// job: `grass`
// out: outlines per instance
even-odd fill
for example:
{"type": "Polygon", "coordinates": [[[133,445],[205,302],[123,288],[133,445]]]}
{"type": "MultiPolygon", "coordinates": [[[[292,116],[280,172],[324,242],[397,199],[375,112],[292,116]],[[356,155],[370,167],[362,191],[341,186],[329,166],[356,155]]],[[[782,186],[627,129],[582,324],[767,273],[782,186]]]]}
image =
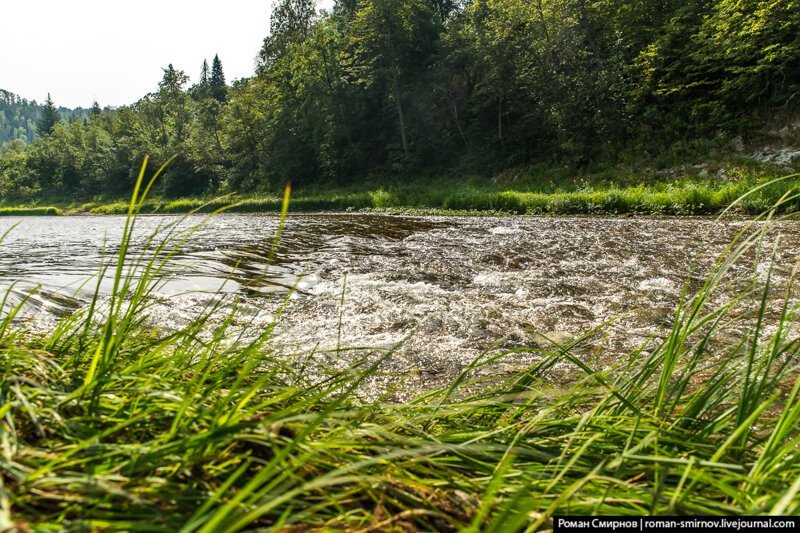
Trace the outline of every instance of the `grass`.
{"type": "MultiPolygon", "coordinates": [[[[712,178],[657,181],[626,185],[609,184],[598,181],[587,183],[567,183],[559,187],[547,183],[522,181],[512,186],[472,180],[464,182],[453,180],[430,183],[418,182],[390,185],[360,185],[358,189],[310,189],[293,199],[292,210],[296,212],[331,211],[367,211],[448,214],[519,214],[540,215],[627,214],[650,215],[714,215],[724,210],[735,200],[754,188],[773,181],[774,176],[743,175],[739,180],[719,181],[712,178]]],[[[236,197],[216,200],[208,199],[153,200],[143,205],[143,212],[173,214],[194,211],[209,212],[235,202],[230,211],[244,213],[281,211],[281,197],[276,195],[263,197],[236,197]]],[[[758,215],[777,203],[784,194],[800,183],[800,179],[775,182],[738,204],[737,212],[744,215],[758,215]]],[[[83,206],[86,211],[97,214],[120,214],[125,212],[125,202],[115,202],[108,204],[83,206]]],[[[783,202],[782,209],[787,212],[798,210],[799,202],[783,202]]]]}
{"type": "MultiPolygon", "coordinates": [[[[326,184],[297,187],[293,199],[292,212],[346,211],[372,211],[398,213],[476,215],[511,214],[550,215],[663,215],[667,216],[714,215],[726,209],[729,204],[747,192],[766,183],[772,183],[736,206],[738,215],[755,216],[774,206],[786,192],[800,183],[800,178],[773,182],[774,178],[786,174],[785,169],[746,162],[716,164],[701,172],[692,167],[678,169],[671,176],[651,170],[635,171],[624,167],[586,173],[550,167],[533,167],[502,174],[493,179],[465,176],[453,176],[441,178],[375,179],[348,185],[326,184]]],[[[282,205],[281,190],[273,194],[261,193],[242,194],[221,198],[212,197],[175,199],[151,198],[141,205],[141,213],[185,214],[192,211],[209,212],[225,207],[235,213],[279,213],[282,205]]],[[[128,202],[116,199],[100,199],[90,202],[69,204],[53,201],[61,210],[68,213],[126,214],[128,202]]],[[[798,211],[799,204],[793,201],[781,203],[783,212],[798,211]]]]}
{"type": "Polygon", "coordinates": [[[0,529],[48,530],[198,531],[342,529],[364,531],[402,530],[529,531],[551,528],[554,514],[659,515],[797,514],[800,510],[800,382],[797,370],[796,310],[790,286],[776,316],[770,314],[775,291],[768,276],[732,301],[717,302],[716,289],[727,281],[733,266],[755,252],[770,257],[762,236],[769,226],[743,231],[697,290],[684,293],[669,331],[609,367],[598,368],[578,350],[581,339],[546,350],[532,347],[484,354],[447,388],[424,392],[406,404],[359,401],[359,386],[380,370],[380,362],[354,361],[352,367],[313,381],[299,360],[273,351],[270,341],[274,325],[245,333],[233,326],[236,310],[226,311],[212,304],[178,332],[159,332],[146,318],[161,273],[191,232],[171,225],[149,238],[145,251],[133,256],[126,250],[149,189],[140,176],[117,257],[103,267],[114,279],[112,293],[62,321],[48,336],[26,336],[13,321],[23,304],[9,310],[0,327],[0,529]],[[515,376],[476,384],[474,371],[503,357],[513,357],[520,352],[536,352],[539,362],[515,376]],[[728,326],[742,321],[740,305],[756,301],[747,333],[731,341],[728,326]],[[561,362],[574,368],[569,380],[553,381],[551,370],[561,362]]]}
{"type": "Polygon", "coordinates": [[[54,207],[0,207],[0,216],[56,216],[64,213],[61,209],[54,207]]]}

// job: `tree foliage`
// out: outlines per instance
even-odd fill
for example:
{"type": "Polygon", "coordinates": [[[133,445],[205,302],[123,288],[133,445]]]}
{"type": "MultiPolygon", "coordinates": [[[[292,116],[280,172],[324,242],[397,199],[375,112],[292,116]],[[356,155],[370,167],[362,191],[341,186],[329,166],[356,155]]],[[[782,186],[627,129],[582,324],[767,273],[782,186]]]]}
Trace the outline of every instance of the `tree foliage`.
{"type": "Polygon", "coordinates": [[[48,93],[46,101],[41,109],[37,123],[37,134],[40,136],[50,135],[53,131],[56,125],[61,122],[61,117],[49,93],[48,93]]]}
{"type": "Polygon", "coordinates": [[[224,101],[226,96],[227,88],[223,67],[218,55],[215,55],[212,63],[211,74],[208,84],[211,95],[218,101],[224,101]]]}
{"type": "Polygon", "coordinates": [[[189,88],[186,73],[169,65],[156,91],[132,105],[100,113],[97,107],[77,121],[60,124],[51,102],[32,115],[19,98],[0,93],[0,134],[21,141],[6,150],[0,172],[0,187],[26,194],[116,195],[126,190],[141,159],[148,153],[154,166],[179,153],[161,185],[163,194],[180,195],[233,190],[246,192],[274,188],[291,178],[298,183],[359,180],[369,176],[459,170],[485,173],[536,162],[588,164],[631,150],[655,152],[685,139],[742,134],[777,116],[791,117],[800,107],[800,0],[437,0],[336,0],[330,12],[317,13],[313,0],[277,0],[253,77],[227,85],[219,56],[203,64],[198,83],[189,88]],[[39,114],[42,136],[35,142],[31,127],[39,114]]]}

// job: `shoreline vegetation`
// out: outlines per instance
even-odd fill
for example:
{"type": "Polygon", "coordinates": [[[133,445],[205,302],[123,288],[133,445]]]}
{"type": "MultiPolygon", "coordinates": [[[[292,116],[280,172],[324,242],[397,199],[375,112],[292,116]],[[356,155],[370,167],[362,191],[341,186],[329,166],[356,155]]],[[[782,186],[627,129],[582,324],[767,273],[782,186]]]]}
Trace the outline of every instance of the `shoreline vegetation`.
{"type": "MultiPolygon", "coordinates": [[[[500,0],[335,0],[331,9],[318,11],[313,0],[275,0],[252,76],[228,82],[219,55],[199,66],[167,64],[156,87],[129,106],[66,110],[51,95],[41,104],[0,88],[0,208],[54,207],[65,212],[123,213],[145,153],[150,157],[149,174],[171,159],[144,212],[186,213],[219,196],[237,192],[235,212],[278,212],[283,184],[290,179],[297,190],[293,211],[414,211],[422,213],[615,214],[712,215],[750,187],[800,168],[800,36],[799,0],[768,2],[761,0],[645,0],[620,8],[615,2],[500,0]],[[200,69],[193,79],[186,67],[200,69]]],[[[783,194],[778,189],[755,194],[739,206],[744,215],[760,214],[783,194]]]]}
{"type": "MultiPolygon", "coordinates": [[[[194,230],[168,225],[135,255],[127,251],[143,198],[134,192],[118,254],[103,267],[114,280],[109,296],[96,295],[88,306],[62,319],[50,334],[27,335],[15,321],[26,302],[14,306],[0,324],[0,529],[42,530],[77,529],[209,532],[259,528],[284,531],[337,530],[533,531],[552,528],[553,515],[791,515],[800,512],[800,380],[797,376],[796,304],[792,287],[776,288],[756,267],[751,286],[731,301],[717,302],[716,287],[724,285],[740,263],[765,244],[769,223],[741,232],[708,276],[684,294],[666,331],[610,366],[596,367],[593,355],[582,352],[582,342],[598,331],[549,348],[524,347],[484,353],[444,389],[423,392],[405,404],[359,400],[358,388],[398,346],[387,348],[376,361],[353,360],[351,367],[312,379],[301,356],[281,355],[271,344],[274,326],[242,333],[234,326],[237,310],[215,302],[178,331],[162,332],[147,322],[148,303],[172,257],[194,230]],[[539,356],[536,364],[514,376],[479,382],[473,371],[526,350],[539,356]],[[570,367],[568,378],[552,381],[554,365],[570,367]],[[750,323],[739,338],[731,338],[731,325],[750,323]]],[[[338,356],[353,358],[343,346],[338,356]]]]}
{"type": "MultiPolygon", "coordinates": [[[[760,167],[728,165],[717,170],[716,174],[670,177],[651,173],[647,178],[638,178],[636,173],[619,171],[593,174],[570,179],[551,171],[543,176],[530,171],[494,178],[453,178],[396,180],[392,182],[383,179],[352,186],[296,186],[292,206],[292,212],[377,212],[403,214],[438,215],[642,215],[669,216],[710,216],[719,214],[738,198],[758,187],[763,187],[739,202],[731,212],[744,216],[756,216],[773,206],[788,192],[800,185],[800,176],[785,168],[779,170],[760,167]]],[[[279,194],[233,195],[226,196],[185,198],[151,198],[141,206],[141,214],[185,214],[193,212],[208,213],[224,207],[226,211],[236,213],[280,213],[283,197],[279,194]]],[[[83,202],[43,202],[39,205],[0,205],[0,216],[38,216],[67,214],[118,215],[127,213],[128,203],[120,200],[102,199],[83,202]]],[[[787,202],[780,207],[783,213],[796,211],[798,202],[787,202]]]]}

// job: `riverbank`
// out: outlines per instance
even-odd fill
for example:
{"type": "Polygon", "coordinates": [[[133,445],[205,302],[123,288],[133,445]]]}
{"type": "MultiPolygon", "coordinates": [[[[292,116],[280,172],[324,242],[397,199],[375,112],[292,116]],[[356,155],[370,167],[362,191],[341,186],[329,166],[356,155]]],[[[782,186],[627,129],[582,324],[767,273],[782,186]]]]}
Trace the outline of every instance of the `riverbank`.
{"type": "MultiPolygon", "coordinates": [[[[337,185],[306,187],[302,184],[295,184],[292,200],[292,212],[327,212],[369,211],[414,214],[484,215],[493,214],[566,215],[656,215],[671,216],[714,215],[720,213],[741,196],[760,187],[737,204],[733,210],[740,215],[757,215],[772,206],[788,192],[800,185],[800,175],[772,182],[778,178],[786,177],[792,169],[749,163],[683,167],[664,171],[617,169],[605,172],[574,174],[568,170],[532,168],[504,173],[491,179],[473,177],[421,178],[406,180],[375,180],[347,186],[337,185]]],[[[227,207],[229,211],[243,213],[280,213],[283,196],[277,192],[273,194],[238,195],[215,197],[172,199],[155,197],[147,200],[142,207],[142,213],[182,214],[195,211],[208,212],[227,207]]],[[[91,201],[41,201],[46,207],[26,205],[0,207],[0,214],[14,215],[101,214],[123,214],[127,212],[127,201],[112,199],[98,199],[91,201]]],[[[790,201],[783,204],[783,211],[793,211],[800,207],[800,201],[790,201]]]]}
{"type": "Polygon", "coordinates": [[[0,216],[58,216],[63,214],[63,209],[51,206],[37,207],[30,207],[22,206],[20,207],[0,207],[0,216]]]}

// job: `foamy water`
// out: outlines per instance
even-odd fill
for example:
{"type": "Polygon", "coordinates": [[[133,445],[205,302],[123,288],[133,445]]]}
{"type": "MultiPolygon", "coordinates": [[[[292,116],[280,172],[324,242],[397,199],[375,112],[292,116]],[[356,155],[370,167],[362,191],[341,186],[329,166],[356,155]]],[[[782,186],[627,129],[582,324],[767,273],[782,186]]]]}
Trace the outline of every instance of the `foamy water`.
{"type": "MultiPolygon", "coordinates": [[[[399,217],[375,215],[306,215],[290,217],[271,265],[269,261],[277,219],[271,216],[221,215],[200,227],[169,267],[168,280],[159,291],[167,299],[153,309],[155,323],[166,329],[192,319],[213,298],[242,301],[241,322],[267,328],[288,294],[292,296],[278,322],[273,346],[324,367],[345,368],[361,357],[374,358],[391,350],[377,386],[388,389],[395,383],[429,386],[450,379],[484,351],[544,346],[551,341],[562,343],[610,320],[614,321],[584,345],[584,351],[618,355],[633,350],[666,329],[688,279],[695,289],[710,270],[714,260],[745,223],[689,219],[399,217]]],[[[80,285],[99,270],[103,256],[112,263],[125,221],[122,217],[65,217],[49,218],[0,219],[0,234],[17,221],[19,225],[0,246],[0,285],[18,282],[17,299],[35,284],[44,289],[29,305],[28,314],[35,323],[52,323],[53,317],[83,306],[96,284],[80,285]]],[[[800,231],[793,223],[781,223],[772,235],[783,238],[774,279],[785,279],[798,255],[800,231]]],[[[735,296],[753,277],[765,279],[765,263],[755,268],[752,260],[743,260],[732,275],[741,279],[718,294],[719,301],[735,296]]],[[[139,219],[132,253],[141,251],[146,236],[177,218],[152,216],[139,219]]],[[[534,351],[498,361],[489,371],[500,375],[520,369],[538,357],[534,351]]],[[[201,222],[201,217],[189,217],[182,227],[201,222]]],[[[109,280],[101,282],[101,291],[109,290],[109,280]]]]}

